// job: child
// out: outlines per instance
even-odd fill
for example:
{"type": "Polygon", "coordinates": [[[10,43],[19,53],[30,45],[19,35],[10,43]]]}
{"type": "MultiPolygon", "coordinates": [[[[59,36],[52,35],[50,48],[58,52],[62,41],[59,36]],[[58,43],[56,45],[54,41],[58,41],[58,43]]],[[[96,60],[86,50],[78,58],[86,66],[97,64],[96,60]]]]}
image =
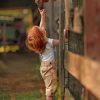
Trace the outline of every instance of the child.
{"type": "Polygon", "coordinates": [[[56,68],[55,64],[54,51],[53,47],[58,45],[59,44],[59,40],[55,39],[51,39],[46,37],[45,24],[45,10],[43,9],[38,11],[40,11],[41,18],[40,25],[41,26],[33,26],[31,30],[28,32],[27,39],[27,45],[29,49],[39,54],[41,59],[41,61],[40,72],[45,84],[46,90],[46,100],[53,100],[53,97],[57,88],[57,75],[56,68]]]}

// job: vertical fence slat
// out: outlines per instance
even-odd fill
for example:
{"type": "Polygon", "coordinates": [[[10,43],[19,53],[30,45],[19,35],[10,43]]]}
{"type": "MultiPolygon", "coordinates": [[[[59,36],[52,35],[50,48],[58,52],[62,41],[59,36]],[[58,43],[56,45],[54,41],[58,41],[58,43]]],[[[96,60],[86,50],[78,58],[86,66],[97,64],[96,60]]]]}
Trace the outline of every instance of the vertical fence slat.
{"type": "Polygon", "coordinates": [[[61,94],[61,100],[65,99],[64,98],[64,82],[65,84],[64,79],[64,53],[63,55],[64,51],[63,40],[63,36],[64,22],[64,8],[63,3],[64,5],[64,0],[59,0],[59,38],[60,42],[59,47],[59,82],[61,94]]]}

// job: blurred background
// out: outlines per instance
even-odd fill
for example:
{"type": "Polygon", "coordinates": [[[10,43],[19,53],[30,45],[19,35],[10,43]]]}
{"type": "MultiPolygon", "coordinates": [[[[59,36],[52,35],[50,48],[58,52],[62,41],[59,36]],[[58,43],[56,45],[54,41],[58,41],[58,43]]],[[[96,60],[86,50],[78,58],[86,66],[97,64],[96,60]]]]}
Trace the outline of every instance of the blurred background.
{"type": "MultiPolygon", "coordinates": [[[[39,72],[39,68],[40,64],[38,55],[37,55],[34,53],[29,51],[26,46],[25,42],[28,29],[33,26],[33,10],[35,10],[37,6],[36,5],[32,0],[30,0],[28,3],[28,0],[21,0],[23,1],[18,0],[12,1],[14,0],[2,0],[0,4],[0,100],[41,100],[39,99],[44,100],[44,84],[42,80],[39,72]],[[31,3],[30,5],[34,6],[31,9],[31,6],[27,7],[27,5],[25,5],[29,3],[31,3]]],[[[36,23],[35,20],[34,23],[36,23]]]]}

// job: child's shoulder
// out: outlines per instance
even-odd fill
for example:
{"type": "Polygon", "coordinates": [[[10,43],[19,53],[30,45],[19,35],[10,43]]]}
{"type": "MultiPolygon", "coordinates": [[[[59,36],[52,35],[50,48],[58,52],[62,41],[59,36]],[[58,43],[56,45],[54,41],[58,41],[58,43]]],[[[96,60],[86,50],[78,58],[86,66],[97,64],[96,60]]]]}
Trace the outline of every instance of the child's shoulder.
{"type": "Polygon", "coordinates": [[[47,38],[47,43],[51,45],[52,47],[53,45],[53,39],[51,38],[47,38]]]}

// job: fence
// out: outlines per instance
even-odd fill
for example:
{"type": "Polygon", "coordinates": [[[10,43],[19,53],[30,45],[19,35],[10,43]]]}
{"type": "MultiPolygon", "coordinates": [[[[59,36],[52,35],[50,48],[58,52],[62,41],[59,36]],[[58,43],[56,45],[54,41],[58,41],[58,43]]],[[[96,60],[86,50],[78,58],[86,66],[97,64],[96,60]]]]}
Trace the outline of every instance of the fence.
{"type": "MultiPolygon", "coordinates": [[[[100,52],[99,54],[100,46],[99,47],[100,39],[100,34],[99,36],[100,28],[100,24],[98,24],[99,20],[100,10],[100,3],[98,0],[94,1],[96,0],[84,0],[83,2],[83,6],[79,7],[81,6],[78,7],[77,2],[76,4],[77,0],[76,1],[72,0],[72,4],[74,2],[74,5],[72,10],[70,10],[71,6],[65,6],[66,10],[65,10],[67,15],[66,16],[67,23],[66,26],[70,30],[68,33],[68,51],[66,51],[65,66],[66,69],[69,74],[68,78],[68,82],[67,86],[70,92],[73,96],[75,100],[82,100],[81,96],[84,95],[83,98],[86,100],[99,100],[100,98],[100,72],[99,74],[100,66],[100,62],[99,64],[100,56],[100,52]],[[71,20],[71,21],[68,20],[69,16],[71,20]],[[73,11],[72,13],[70,12],[73,11]],[[82,11],[83,9],[83,13],[82,11]]],[[[65,0],[66,5],[70,4],[70,0],[65,0]]]]}

